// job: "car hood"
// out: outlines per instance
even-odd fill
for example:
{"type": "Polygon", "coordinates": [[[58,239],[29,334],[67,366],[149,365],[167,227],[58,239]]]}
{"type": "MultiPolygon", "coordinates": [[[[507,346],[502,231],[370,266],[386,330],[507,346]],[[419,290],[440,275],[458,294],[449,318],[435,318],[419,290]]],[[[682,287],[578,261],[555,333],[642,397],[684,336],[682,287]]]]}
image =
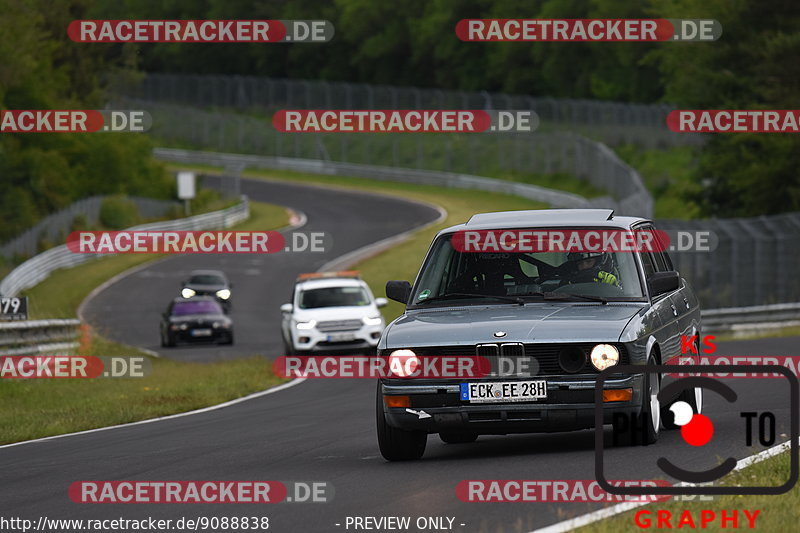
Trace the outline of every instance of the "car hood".
{"type": "Polygon", "coordinates": [[[390,325],[385,335],[388,348],[401,347],[470,344],[489,342],[578,342],[591,341],[616,342],[629,320],[647,304],[626,302],[621,304],[611,303],[605,305],[589,303],[555,303],[497,306],[486,306],[439,308],[409,311],[390,325]],[[505,332],[505,336],[495,337],[495,332],[505,332]]]}
{"type": "Polygon", "coordinates": [[[206,322],[211,323],[216,321],[225,322],[230,322],[229,318],[223,315],[209,314],[193,314],[191,315],[173,315],[169,317],[170,323],[195,322],[206,322]]]}
{"type": "Polygon", "coordinates": [[[374,305],[366,306],[352,306],[330,307],[311,309],[299,309],[294,313],[294,318],[299,321],[304,321],[313,320],[320,321],[337,320],[360,319],[365,316],[376,316],[380,314],[374,305]]]}
{"type": "Polygon", "coordinates": [[[223,284],[201,284],[189,283],[185,285],[185,288],[189,288],[196,291],[211,292],[215,292],[219,290],[227,288],[227,286],[223,284]]]}

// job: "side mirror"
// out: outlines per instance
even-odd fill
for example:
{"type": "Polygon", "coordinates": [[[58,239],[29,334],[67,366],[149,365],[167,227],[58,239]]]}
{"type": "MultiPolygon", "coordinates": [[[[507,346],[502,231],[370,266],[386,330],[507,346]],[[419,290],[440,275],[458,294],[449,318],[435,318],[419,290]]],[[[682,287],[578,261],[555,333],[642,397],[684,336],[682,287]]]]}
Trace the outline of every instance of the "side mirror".
{"type": "Polygon", "coordinates": [[[385,298],[375,298],[375,303],[378,308],[384,307],[388,304],[388,300],[385,298]]]}
{"type": "Polygon", "coordinates": [[[407,305],[411,292],[411,284],[407,281],[402,281],[394,280],[386,282],[386,296],[390,299],[407,305]]]}
{"type": "Polygon", "coordinates": [[[680,274],[676,271],[668,271],[655,273],[649,278],[648,282],[649,290],[652,296],[656,296],[677,290],[680,286],[680,274]]]}
{"type": "Polygon", "coordinates": [[[280,309],[282,313],[291,313],[293,309],[293,305],[290,303],[285,303],[280,306],[280,309]]]}

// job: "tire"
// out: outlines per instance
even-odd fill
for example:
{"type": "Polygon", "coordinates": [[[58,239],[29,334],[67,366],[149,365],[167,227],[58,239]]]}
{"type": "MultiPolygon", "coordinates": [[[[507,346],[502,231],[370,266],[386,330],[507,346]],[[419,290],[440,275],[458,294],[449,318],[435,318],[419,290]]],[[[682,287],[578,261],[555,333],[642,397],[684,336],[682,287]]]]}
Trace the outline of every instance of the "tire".
{"type": "Polygon", "coordinates": [[[478,437],[477,433],[469,431],[447,431],[445,432],[440,432],[439,437],[444,443],[451,444],[463,444],[472,443],[476,441],[478,437]]]}
{"type": "MultiPolygon", "coordinates": [[[[638,416],[635,424],[628,423],[624,425],[614,423],[615,440],[620,445],[627,446],[642,445],[646,446],[655,443],[659,437],[661,426],[661,414],[662,410],[657,396],[660,389],[660,374],[645,374],[643,406],[641,412],[638,416]]],[[[656,365],[655,360],[651,358],[647,364],[656,365]]]]}
{"type": "Polygon", "coordinates": [[[233,333],[230,333],[227,337],[222,344],[227,345],[233,345],[234,343],[234,338],[233,333]]]}
{"type": "Polygon", "coordinates": [[[289,356],[296,355],[295,352],[287,341],[282,336],[283,350],[284,354],[282,355],[289,356]]]}
{"type": "Polygon", "coordinates": [[[166,341],[162,342],[162,346],[167,347],[175,347],[176,343],[173,337],[168,333],[166,335],[166,341]]]}
{"type": "Polygon", "coordinates": [[[379,382],[376,397],[376,420],[378,443],[382,456],[389,461],[402,461],[417,460],[423,457],[427,442],[427,433],[423,431],[407,431],[387,425],[383,407],[382,395],[379,382]]]}

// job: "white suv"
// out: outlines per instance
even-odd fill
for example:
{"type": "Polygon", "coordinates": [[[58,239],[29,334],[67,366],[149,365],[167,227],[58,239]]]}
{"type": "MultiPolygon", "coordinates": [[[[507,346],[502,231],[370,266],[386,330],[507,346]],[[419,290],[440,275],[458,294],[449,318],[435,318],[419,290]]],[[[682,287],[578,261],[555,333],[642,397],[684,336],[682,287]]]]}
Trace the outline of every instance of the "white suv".
{"type": "Polygon", "coordinates": [[[378,308],[388,304],[385,298],[374,298],[372,292],[356,271],[302,274],[296,280],[291,302],[282,305],[282,332],[285,354],[290,355],[314,352],[327,352],[338,351],[374,353],[381,334],[385,326],[385,322],[378,308]]]}

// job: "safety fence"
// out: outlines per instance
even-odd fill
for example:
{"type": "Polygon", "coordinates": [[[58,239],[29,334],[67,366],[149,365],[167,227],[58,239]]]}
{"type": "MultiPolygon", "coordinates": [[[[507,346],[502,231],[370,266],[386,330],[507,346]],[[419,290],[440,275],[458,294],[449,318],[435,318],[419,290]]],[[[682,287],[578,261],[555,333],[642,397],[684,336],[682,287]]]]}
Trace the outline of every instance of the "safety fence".
{"type": "Polygon", "coordinates": [[[222,108],[270,113],[278,109],[469,109],[496,110],[534,110],[540,118],[542,130],[563,129],[584,134],[608,144],[629,143],[650,147],[703,144],[705,138],[701,135],[671,133],[665,125],[666,115],[675,107],[668,104],[643,104],[506,94],[483,91],[460,91],[354,83],[244,76],[168,74],[148,74],[136,83],[128,79],[118,81],[114,85],[117,95],[152,101],[173,103],[206,108],[222,108]]]}
{"type": "Polygon", "coordinates": [[[227,112],[199,110],[195,108],[150,102],[126,100],[115,105],[149,110],[153,118],[152,136],[172,144],[206,150],[263,156],[279,159],[310,160],[329,167],[346,166],[355,169],[365,165],[387,169],[395,175],[424,175],[445,173],[489,180],[486,176],[497,176],[507,181],[496,180],[495,188],[507,188],[511,182],[524,188],[542,174],[572,177],[585,181],[600,191],[613,191],[614,196],[601,196],[590,200],[589,205],[613,208],[623,214],[652,216],[653,201],[637,172],[621,160],[605,145],[573,133],[564,132],[517,134],[335,134],[279,133],[265,119],[227,112]]]}
{"type": "MultiPolygon", "coordinates": [[[[656,225],[661,229],[692,236],[705,233],[716,246],[713,250],[681,251],[682,242],[673,243],[678,249],[669,253],[676,268],[695,288],[704,309],[749,306],[800,301],[800,278],[794,275],[794,266],[800,263],[800,213],[740,219],[658,220],[656,225]]],[[[544,188],[501,180],[449,173],[373,165],[342,164],[323,160],[300,159],[158,148],[153,154],[159,159],[176,163],[209,165],[235,170],[226,174],[234,175],[245,168],[277,169],[328,175],[362,176],[375,179],[484,190],[510,194],[548,203],[555,207],[609,207],[596,199],[589,201],[577,196],[544,188]]],[[[634,208],[628,210],[618,209],[617,214],[638,214],[642,211],[634,208]]],[[[611,203],[610,207],[626,207],[611,203]]]]}
{"type": "MultiPolygon", "coordinates": [[[[53,271],[78,265],[87,261],[109,255],[110,254],[88,254],[74,253],[64,244],[55,247],[35,256],[21,264],[8,274],[0,283],[0,296],[15,296],[26,289],[32,287],[47,278],[53,271]]],[[[226,209],[185,218],[139,225],[127,229],[129,230],[189,231],[227,228],[249,218],[249,201],[243,196],[239,204],[226,209]]]]}
{"type": "MultiPolygon", "coordinates": [[[[77,217],[82,217],[87,224],[92,225],[97,223],[100,217],[101,206],[104,200],[110,197],[99,195],[82,199],[61,210],[46,217],[35,225],[16,237],[0,246],[0,255],[9,258],[16,256],[31,256],[39,252],[39,246],[42,241],[56,242],[65,240],[66,236],[70,232],[77,217]]],[[[145,218],[153,218],[165,216],[173,209],[181,205],[176,202],[139,197],[125,197],[125,199],[135,204],[139,215],[145,218]]]]}

